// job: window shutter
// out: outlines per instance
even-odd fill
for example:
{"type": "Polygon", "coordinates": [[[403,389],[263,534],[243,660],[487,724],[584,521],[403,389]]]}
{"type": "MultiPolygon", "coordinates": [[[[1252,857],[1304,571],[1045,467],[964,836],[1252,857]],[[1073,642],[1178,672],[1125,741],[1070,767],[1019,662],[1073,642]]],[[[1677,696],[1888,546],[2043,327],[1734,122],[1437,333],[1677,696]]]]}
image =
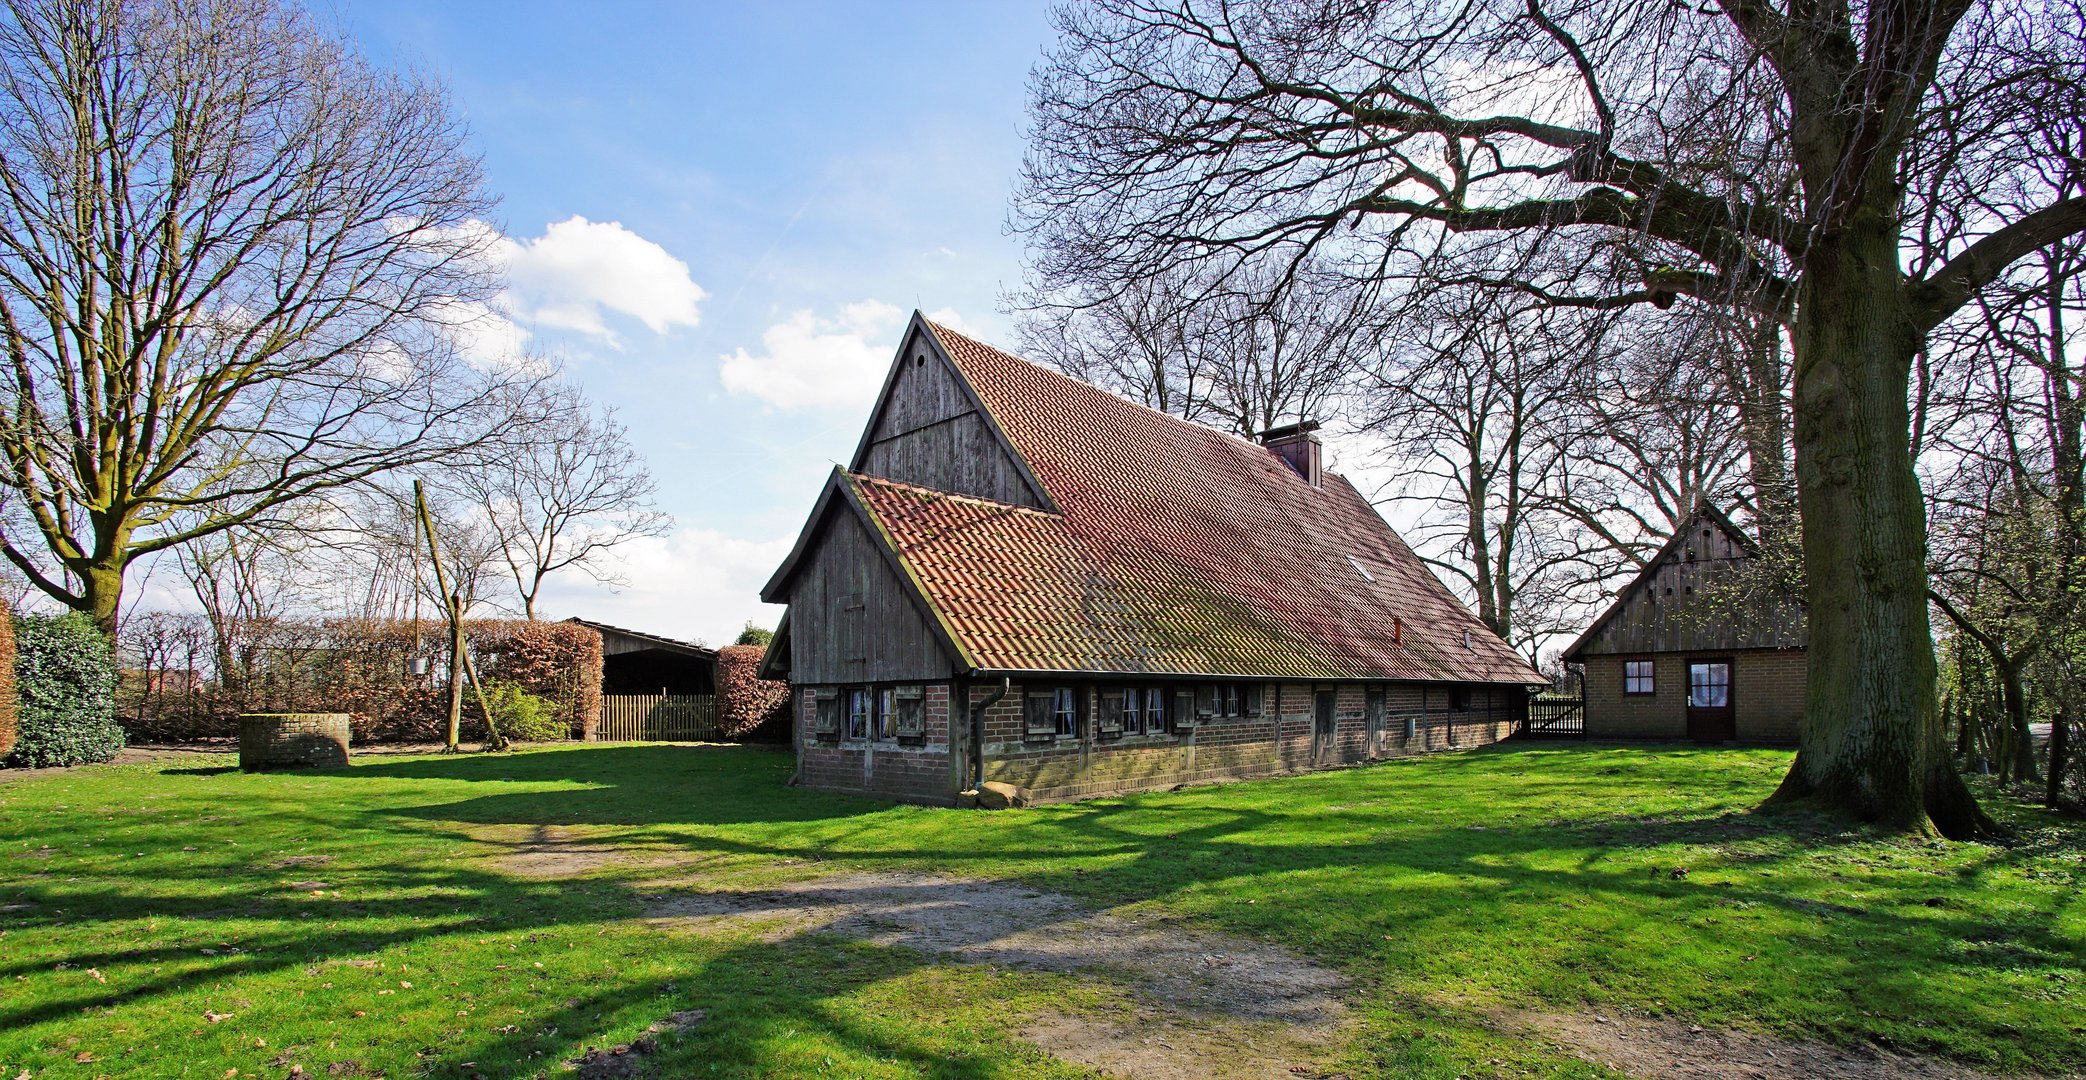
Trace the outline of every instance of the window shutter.
{"type": "Polygon", "coordinates": [[[1196,725],[1195,694],[1188,689],[1181,689],[1173,693],[1172,697],[1169,724],[1176,731],[1192,729],[1196,725]]]}
{"type": "Polygon", "coordinates": [[[840,699],[838,694],[831,690],[815,691],[814,722],[815,735],[824,738],[837,739],[840,731],[840,699]]]}
{"type": "Polygon", "coordinates": [[[896,689],[896,734],[901,737],[918,737],[924,734],[924,688],[917,686],[901,686],[896,689]]]}
{"type": "Polygon", "coordinates": [[[1204,718],[1215,716],[1218,710],[1218,687],[1213,684],[1203,684],[1195,689],[1195,714],[1204,718]]]}
{"type": "Polygon", "coordinates": [[[1024,706],[1025,734],[1031,738],[1051,738],[1055,736],[1054,695],[1051,691],[1032,692],[1025,695],[1024,706]]]}
{"type": "Polygon", "coordinates": [[[1098,732],[1103,735],[1121,736],[1123,730],[1122,697],[1120,691],[1105,688],[1100,695],[1100,704],[1098,720],[1098,732]]]}
{"type": "Polygon", "coordinates": [[[1244,715],[1256,717],[1262,715],[1262,701],[1264,688],[1262,684],[1253,683],[1244,685],[1240,689],[1241,711],[1244,715]]]}

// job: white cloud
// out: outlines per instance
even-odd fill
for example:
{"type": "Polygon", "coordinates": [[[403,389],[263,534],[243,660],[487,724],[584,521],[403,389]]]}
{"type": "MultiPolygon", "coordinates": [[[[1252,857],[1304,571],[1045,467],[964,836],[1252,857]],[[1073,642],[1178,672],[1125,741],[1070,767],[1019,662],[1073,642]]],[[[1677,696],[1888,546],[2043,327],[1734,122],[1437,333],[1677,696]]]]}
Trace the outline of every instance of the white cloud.
{"type": "Polygon", "coordinates": [[[836,316],[822,318],[809,309],[796,311],[783,321],[772,325],[762,334],[762,352],[758,356],[742,348],[721,357],[720,379],[728,393],[756,398],[786,412],[811,408],[866,407],[877,392],[897,345],[896,337],[905,320],[903,309],[872,299],[844,306],[836,316]]]}
{"type": "Polygon", "coordinates": [[[531,334],[508,314],[503,305],[490,305],[479,303],[457,303],[436,310],[435,317],[442,322],[464,358],[482,367],[513,366],[533,363],[529,353],[531,334]]]}
{"type": "Polygon", "coordinates": [[[548,225],[542,237],[519,241],[504,237],[491,246],[491,255],[503,266],[509,283],[503,306],[518,320],[616,341],[604,315],[614,312],[639,321],[655,334],[664,334],[676,326],[696,327],[705,290],[692,280],[688,265],[658,245],[614,222],[596,222],[579,215],[548,225]]]}
{"type": "Polygon", "coordinates": [[[953,308],[943,308],[927,313],[926,317],[937,324],[967,336],[976,336],[983,331],[966,320],[953,308]]]}
{"type": "Polygon", "coordinates": [[[438,314],[466,356],[480,365],[511,365],[526,355],[538,329],[562,330],[598,338],[615,348],[620,346],[612,317],[632,319],[656,335],[698,324],[706,291],[692,279],[688,265],[657,244],[614,222],[595,222],[579,215],[547,225],[541,237],[518,240],[504,235],[489,223],[472,221],[456,230],[488,267],[504,279],[505,289],[489,304],[456,304],[438,314]]]}
{"type": "Polygon", "coordinates": [[[729,644],[748,619],[773,629],[783,609],[759,602],[758,592],[793,546],[794,535],[748,541],[713,529],[686,527],[663,537],[639,537],[615,549],[615,560],[607,566],[631,584],[615,592],[575,572],[550,578],[541,610],[554,619],[576,616],[686,640],[701,640],[712,645],[729,644]]]}

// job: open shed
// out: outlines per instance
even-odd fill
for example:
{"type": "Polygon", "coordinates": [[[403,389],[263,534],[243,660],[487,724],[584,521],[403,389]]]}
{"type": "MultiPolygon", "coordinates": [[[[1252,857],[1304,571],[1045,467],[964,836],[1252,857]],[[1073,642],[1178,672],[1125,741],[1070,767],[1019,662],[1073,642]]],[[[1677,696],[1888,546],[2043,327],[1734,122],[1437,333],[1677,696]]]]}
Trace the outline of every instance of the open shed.
{"type": "Polygon", "coordinates": [[[654,695],[676,697],[715,695],[718,650],[697,644],[575,617],[565,621],[595,629],[603,639],[603,695],[654,695]]]}

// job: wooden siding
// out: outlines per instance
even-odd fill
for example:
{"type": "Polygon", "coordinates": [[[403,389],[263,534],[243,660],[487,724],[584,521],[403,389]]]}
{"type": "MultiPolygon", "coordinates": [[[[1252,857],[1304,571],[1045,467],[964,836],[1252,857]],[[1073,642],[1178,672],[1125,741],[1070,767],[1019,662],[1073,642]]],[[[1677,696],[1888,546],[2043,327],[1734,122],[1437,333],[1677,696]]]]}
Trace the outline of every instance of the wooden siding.
{"type": "Polygon", "coordinates": [[[914,338],[898,361],[890,391],[854,469],[876,477],[1012,504],[1039,508],[1043,505],[1030,488],[1021,464],[999,439],[949,366],[924,341],[914,338]]]}
{"type": "Polygon", "coordinates": [[[845,511],[833,514],[812,544],[789,597],[791,616],[791,681],[829,684],[948,679],[955,671],[934,630],[905,593],[906,588],[854,513],[845,511]]]}
{"type": "Polygon", "coordinates": [[[1802,647],[1806,642],[1804,610],[1800,602],[1755,588],[1740,588],[1731,583],[1751,556],[1744,542],[1707,515],[1697,514],[1645,572],[1630,584],[1570,657],[1802,647]]]}
{"type": "Polygon", "coordinates": [[[701,741],[716,739],[719,711],[716,695],[615,695],[604,695],[601,722],[592,737],[594,741],[701,741]]]}

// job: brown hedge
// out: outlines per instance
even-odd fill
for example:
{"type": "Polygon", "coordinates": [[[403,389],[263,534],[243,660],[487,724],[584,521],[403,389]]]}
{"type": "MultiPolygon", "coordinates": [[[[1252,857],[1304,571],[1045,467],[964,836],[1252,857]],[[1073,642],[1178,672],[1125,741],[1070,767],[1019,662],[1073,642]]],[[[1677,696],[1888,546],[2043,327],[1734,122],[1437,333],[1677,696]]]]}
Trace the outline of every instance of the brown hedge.
{"type": "MultiPolygon", "coordinates": [[[[180,740],[236,734],[237,716],[246,712],[348,712],[354,716],[354,738],[359,741],[439,741],[446,730],[447,631],[442,623],[356,619],[268,620],[234,626],[223,643],[198,616],[159,615],[127,624],[123,641],[127,669],[118,714],[133,739],[180,740]],[[428,676],[410,677],[407,662],[416,655],[428,661],[428,676]]],[[[577,624],[498,620],[470,620],[464,630],[481,678],[510,681],[547,700],[573,735],[583,737],[599,726],[602,650],[599,632],[577,624]]],[[[463,717],[464,738],[483,738],[483,723],[474,701],[467,696],[463,717]]]]}
{"type": "Polygon", "coordinates": [[[717,664],[717,679],[719,698],[719,734],[724,738],[737,739],[782,733],[786,739],[790,686],[786,681],[761,679],[756,674],[767,647],[759,645],[734,645],[720,648],[717,664]]]}
{"type": "Polygon", "coordinates": [[[16,646],[11,613],[5,599],[0,599],[0,758],[4,758],[14,749],[19,732],[15,669],[16,646]]]}

